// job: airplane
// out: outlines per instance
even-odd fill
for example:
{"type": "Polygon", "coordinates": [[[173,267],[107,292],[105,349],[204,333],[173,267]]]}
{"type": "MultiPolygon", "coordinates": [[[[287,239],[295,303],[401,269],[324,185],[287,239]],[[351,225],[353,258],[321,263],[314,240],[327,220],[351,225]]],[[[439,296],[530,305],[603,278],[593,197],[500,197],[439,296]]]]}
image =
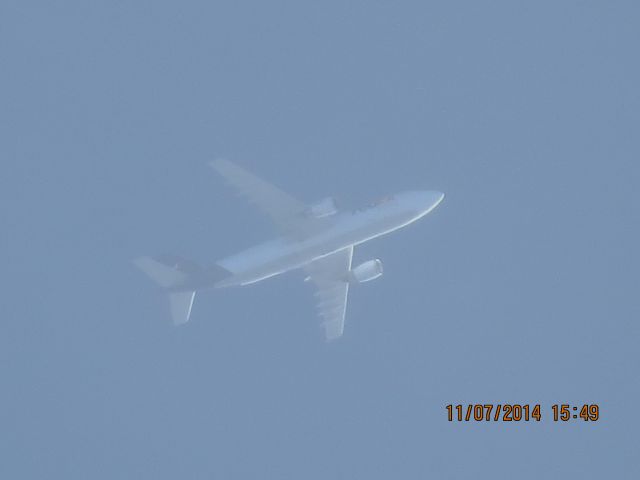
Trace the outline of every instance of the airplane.
{"type": "Polygon", "coordinates": [[[311,205],[306,204],[226,159],[218,159],[209,163],[227,182],[271,219],[281,234],[276,238],[220,260],[210,267],[203,267],[177,256],[169,255],[153,257],[146,256],[135,259],[134,264],[169,293],[171,314],[175,325],[184,324],[189,320],[196,292],[206,289],[249,285],[292,270],[303,269],[306,273],[305,281],[312,282],[316,287],[317,308],[327,342],[343,336],[349,286],[375,280],[383,274],[382,261],[374,258],[352,268],[352,259],[355,246],[407,226],[426,215],[442,202],[444,194],[438,191],[409,191],[387,197],[358,210],[339,212],[333,198],[329,197],[311,205]]]}

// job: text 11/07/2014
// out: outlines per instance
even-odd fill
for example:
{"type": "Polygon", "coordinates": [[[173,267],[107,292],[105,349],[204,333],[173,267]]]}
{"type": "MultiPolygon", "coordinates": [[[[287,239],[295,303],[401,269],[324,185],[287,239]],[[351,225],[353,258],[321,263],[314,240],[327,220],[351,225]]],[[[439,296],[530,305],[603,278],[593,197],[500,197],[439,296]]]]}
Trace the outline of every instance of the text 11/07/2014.
{"type": "MultiPolygon", "coordinates": [[[[455,421],[464,422],[474,421],[478,422],[482,421],[525,422],[534,421],[539,422],[543,417],[540,404],[477,404],[459,405],[448,404],[446,408],[448,421],[455,421]]],[[[584,421],[597,421],[599,417],[599,406],[595,404],[583,404],[579,406],[573,406],[569,404],[553,404],[551,408],[553,421],[567,422],[573,419],[580,419],[584,421]]]]}

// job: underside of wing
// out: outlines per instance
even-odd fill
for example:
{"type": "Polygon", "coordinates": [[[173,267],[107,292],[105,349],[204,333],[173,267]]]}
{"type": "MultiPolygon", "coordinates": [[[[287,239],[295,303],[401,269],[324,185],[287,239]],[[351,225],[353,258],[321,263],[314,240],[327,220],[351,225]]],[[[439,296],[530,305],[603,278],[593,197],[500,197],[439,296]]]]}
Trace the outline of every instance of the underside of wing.
{"type": "Polygon", "coordinates": [[[325,336],[328,341],[341,337],[343,333],[349,286],[347,279],[351,267],[353,252],[353,246],[351,246],[315,261],[305,267],[310,279],[315,285],[317,289],[316,293],[318,313],[322,321],[322,325],[325,330],[325,336]]]}
{"type": "Polygon", "coordinates": [[[227,182],[237,190],[241,196],[245,197],[248,201],[270,217],[282,233],[299,238],[303,238],[316,232],[321,227],[327,223],[327,219],[316,219],[307,215],[308,206],[287,193],[226,159],[218,159],[210,162],[210,166],[225,178],[227,182]]]}

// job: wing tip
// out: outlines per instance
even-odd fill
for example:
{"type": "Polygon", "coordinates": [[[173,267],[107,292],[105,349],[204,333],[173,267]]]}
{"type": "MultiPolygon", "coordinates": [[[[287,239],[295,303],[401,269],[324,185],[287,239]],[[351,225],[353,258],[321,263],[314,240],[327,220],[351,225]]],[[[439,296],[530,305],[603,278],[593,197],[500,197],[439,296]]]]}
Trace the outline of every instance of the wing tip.
{"type": "Polygon", "coordinates": [[[207,162],[209,166],[215,170],[220,172],[222,170],[231,168],[235,167],[235,164],[227,159],[222,157],[218,157],[218,158],[211,160],[207,162]]]}
{"type": "Polygon", "coordinates": [[[335,341],[343,336],[344,327],[344,323],[342,321],[334,320],[332,321],[323,322],[322,325],[325,330],[325,341],[330,342],[335,341]]]}

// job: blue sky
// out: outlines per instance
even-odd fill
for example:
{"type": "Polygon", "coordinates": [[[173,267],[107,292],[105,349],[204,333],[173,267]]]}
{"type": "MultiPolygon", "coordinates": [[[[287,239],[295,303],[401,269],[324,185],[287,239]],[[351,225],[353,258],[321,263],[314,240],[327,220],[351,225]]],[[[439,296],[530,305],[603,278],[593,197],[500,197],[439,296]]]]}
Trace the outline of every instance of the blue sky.
{"type": "Polygon", "coordinates": [[[639,70],[637,58],[639,9],[635,2],[538,2],[534,4],[455,2],[11,2],[1,6],[0,210],[3,259],[0,335],[0,473],[7,478],[523,478],[637,478],[640,473],[637,406],[640,395],[638,367],[638,292],[639,70]],[[172,251],[205,263],[271,237],[269,222],[233,194],[205,163],[224,155],[310,203],[331,194],[347,209],[394,191],[423,188],[445,191],[446,201],[420,223],[356,249],[355,261],[382,258],[386,275],[352,291],[344,339],[328,345],[322,341],[310,288],[294,273],[252,287],[207,293],[197,298],[189,326],[172,328],[162,295],[129,262],[138,255],[172,251]],[[545,417],[540,423],[447,423],[447,403],[541,403],[545,417]],[[551,403],[599,403],[602,417],[597,423],[551,421],[551,403]]]}

